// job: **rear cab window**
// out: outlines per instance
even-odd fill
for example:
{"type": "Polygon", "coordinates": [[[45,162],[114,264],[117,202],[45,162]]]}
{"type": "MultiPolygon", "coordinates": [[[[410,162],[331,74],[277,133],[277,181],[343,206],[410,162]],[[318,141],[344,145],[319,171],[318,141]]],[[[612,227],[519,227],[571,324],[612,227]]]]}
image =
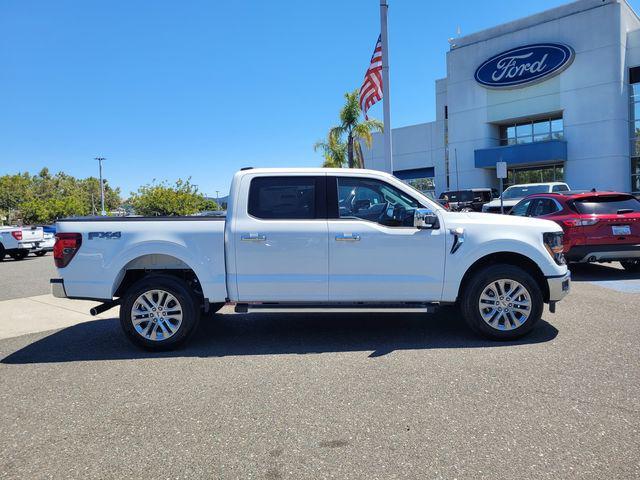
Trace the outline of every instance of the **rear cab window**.
{"type": "Polygon", "coordinates": [[[256,218],[270,220],[307,220],[321,218],[326,218],[326,208],[325,177],[303,176],[266,176],[253,178],[250,183],[248,202],[248,214],[256,218]]]}

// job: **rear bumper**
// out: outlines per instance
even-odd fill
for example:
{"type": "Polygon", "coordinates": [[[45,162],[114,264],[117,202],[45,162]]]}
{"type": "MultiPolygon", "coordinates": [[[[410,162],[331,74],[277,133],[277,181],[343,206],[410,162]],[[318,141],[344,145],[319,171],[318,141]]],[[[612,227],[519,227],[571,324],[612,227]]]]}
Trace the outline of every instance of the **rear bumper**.
{"type": "Polygon", "coordinates": [[[547,281],[549,290],[549,302],[555,302],[559,301],[563,298],[570,292],[571,284],[571,274],[572,273],[568,272],[564,275],[559,277],[547,277],[547,281]]]}
{"type": "Polygon", "coordinates": [[[50,279],[51,291],[52,295],[57,298],[68,298],[64,286],[64,280],[59,278],[50,279]]]}
{"type": "Polygon", "coordinates": [[[40,247],[40,243],[42,242],[37,242],[35,241],[31,242],[27,241],[28,242],[19,242],[18,245],[18,249],[21,250],[25,250],[34,251],[39,249],[40,247]]]}
{"type": "Polygon", "coordinates": [[[565,255],[566,259],[571,262],[586,263],[584,262],[613,261],[640,258],[640,244],[618,244],[616,245],[582,245],[572,247],[565,255]]]}

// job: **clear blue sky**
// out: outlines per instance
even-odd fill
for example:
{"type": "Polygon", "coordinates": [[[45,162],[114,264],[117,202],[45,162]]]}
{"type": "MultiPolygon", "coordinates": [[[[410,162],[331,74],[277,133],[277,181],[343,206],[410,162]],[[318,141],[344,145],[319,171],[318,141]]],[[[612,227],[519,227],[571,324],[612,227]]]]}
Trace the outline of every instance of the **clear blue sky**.
{"type": "MultiPolygon", "coordinates": [[[[20,1],[3,2],[0,8],[0,174],[22,171],[36,172],[44,166],[82,177],[97,174],[96,155],[106,156],[105,176],[126,195],[145,182],[189,176],[208,195],[227,194],[232,173],[242,166],[318,166],[322,160],[311,147],[336,122],[344,91],[359,88],[379,31],[379,0],[269,1],[122,1],[20,1]]],[[[394,127],[429,121],[434,118],[434,80],[445,76],[445,54],[459,24],[463,35],[565,3],[561,0],[514,1],[510,0],[390,0],[389,22],[391,71],[392,122],[394,127]]],[[[380,103],[371,110],[373,116],[382,117],[380,103]]],[[[640,0],[631,2],[637,10],[640,0]]]]}

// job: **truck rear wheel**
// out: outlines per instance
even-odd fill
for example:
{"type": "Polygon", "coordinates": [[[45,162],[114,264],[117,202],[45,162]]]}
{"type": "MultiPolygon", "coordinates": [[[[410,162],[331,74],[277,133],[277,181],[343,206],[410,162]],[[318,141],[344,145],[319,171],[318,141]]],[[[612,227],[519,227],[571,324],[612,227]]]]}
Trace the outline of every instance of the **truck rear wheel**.
{"type": "Polygon", "coordinates": [[[140,280],[133,285],[124,296],[120,309],[120,320],[123,330],[129,339],[135,344],[149,350],[169,350],[177,347],[185,342],[196,329],[200,315],[200,308],[197,298],[189,287],[184,281],[169,275],[151,275],[140,280]]]}
{"type": "Polygon", "coordinates": [[[544,302],[542,292],[536,281],[525,271],[521,268],[513,265],[497,264],[488,267],[478,272],[473,276],[464,292],[460,302],[463,315],[469,326],[477,333],[488,338],[499,340],[511,340],[521,337],[529,332],[541,318],[544,302]]]}
{"type": "Polygon", "coordinates": [[[27,250],[20,250],[10,254],[10,255],[14,260],[19,261],[17,260],[22,260],[28,256],[29,251],[27,250]]]}

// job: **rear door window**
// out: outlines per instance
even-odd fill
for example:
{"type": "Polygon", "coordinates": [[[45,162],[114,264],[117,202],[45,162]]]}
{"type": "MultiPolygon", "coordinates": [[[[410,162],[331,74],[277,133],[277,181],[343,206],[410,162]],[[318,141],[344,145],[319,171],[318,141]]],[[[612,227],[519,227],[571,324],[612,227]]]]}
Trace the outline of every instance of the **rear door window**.
{"type": "Polygon", "coordinates": [[[323,197],[325,177],[309,177],[288,176],[284,177],[256,177],[251,180],[248,203],[248,213],[257,218],[271,220],[281,220],[304,219],[325,218],[326,201],[323,197]]]}
{"type": "Polygon", "coordinates": [[[535,217],[543,216],[548,215],[554,213],[558,210],[556,203],[552,199],[546,198],[539,198],[533,200],[531,206],[530,212],[530,216],[535,217]]]}
{"type": "Polygon", "coordinates": [[[640,202],[634,197],[630,195],[620,195],[616,196],[612,196],[590,197],[582,198],[575,201],[574,205],[578,212],[582,214],[602,214],[635,213],[640,212],[640,202]]]}

